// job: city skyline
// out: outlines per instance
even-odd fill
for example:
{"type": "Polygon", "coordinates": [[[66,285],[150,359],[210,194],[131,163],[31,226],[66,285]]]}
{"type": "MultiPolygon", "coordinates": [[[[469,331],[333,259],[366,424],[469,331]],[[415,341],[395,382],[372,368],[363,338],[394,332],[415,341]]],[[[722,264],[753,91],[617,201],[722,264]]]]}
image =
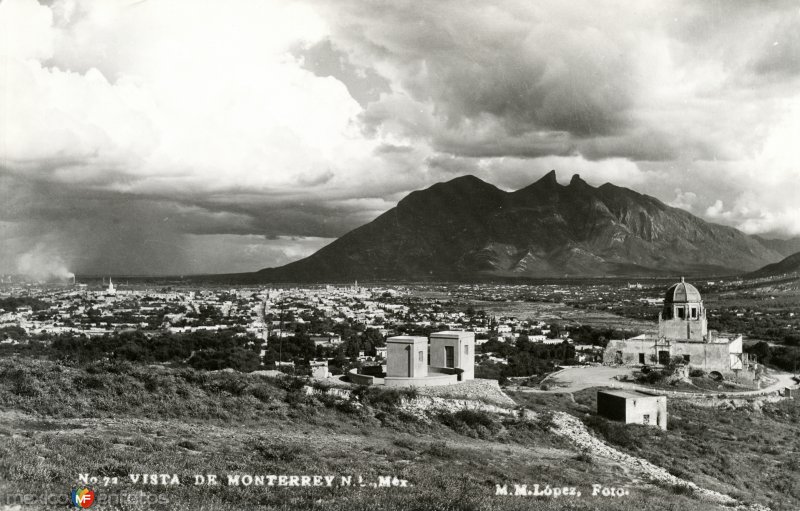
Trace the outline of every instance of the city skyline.
{"type": "Polygon", "coordinates": [[[800,236],[800,210],[794,197],[800,166],[800,10],[795,2],[601,2],[500,2],[484,3],[442,2],[422,8],[411,2],[268,2],[251,0],[202,4],[186,1],[3,0],[0,4],[0,67],[5,78],[0,84],[0,273],[182,274],[251,271],[299,259],[394,206],[406,193],[469,173],[507,190],[522,188],[555,168],[562,184],[575,172],[594,186],[609,182],[642,192],[708,220],[769,237],[800,236]]]}

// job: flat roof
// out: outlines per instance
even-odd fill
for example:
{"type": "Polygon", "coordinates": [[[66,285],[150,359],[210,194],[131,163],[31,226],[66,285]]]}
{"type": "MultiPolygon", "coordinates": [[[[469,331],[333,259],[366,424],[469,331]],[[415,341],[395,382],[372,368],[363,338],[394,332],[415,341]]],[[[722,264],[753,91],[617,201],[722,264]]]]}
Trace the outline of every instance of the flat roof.
{"type": "Polygon", "coordinates": [[[636,390],[629,390],[621,389],[619,390],[598,390],[598,394],[602,393],[613,396],[628,399],[639,399],[649,397],[665,397],[664,395],[642,391],[636,390]]]}
{"type": "Polygon", "coordinates": [[[619,341],[645,341],[657,343],[662,343],[666,342],[678,344],[729,344],[739,339],[741,336],[736,336],[732,337],[728,336],[724,336],[710,337],[706,340],[699,339],[667,338],[660,338],[656,336],[646,336],[642,335],[626,339],[618,340],[619,341]]]}
{"type": "Polygon", "coordinates": [[[431,336],[440,336],[445,337],[443,336],[452,337],[459,337],[464,334],[470,334],[474,335],[474,332],[465,331],[461,330],[462,331],[443,331],[431,333],[431,336]]]}
{"type": "Polygon", "coordinates": [[[393,342],[400,343],[414,343],[423,341],[427,343],[429,338],[421,336],[393,336],[395,337],[390,337],[386,339],[387,343],[393,342]]]}

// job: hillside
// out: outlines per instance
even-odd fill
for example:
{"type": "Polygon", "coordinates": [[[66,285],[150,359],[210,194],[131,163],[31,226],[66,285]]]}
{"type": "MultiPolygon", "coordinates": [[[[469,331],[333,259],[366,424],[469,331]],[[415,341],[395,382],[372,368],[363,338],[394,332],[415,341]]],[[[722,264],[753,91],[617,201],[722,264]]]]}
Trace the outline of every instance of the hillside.
{"type": "MultiPolygon", "coordinates": [[[[521,510],[530,508],[557,510],[657,510],[667,500],[683,510],[714,510],[731,509],[704,498],[703,492],[668,482],[674,478],[661,470],[663,481],[643,479],[643,467],[629,456],[648,458],[678,476],[746,503],[761,502],[779,510],[796,508],[800,489],[792,482],[790,453],[797,443],[797,405],[790,402],[755,413],[727,410],[707,410],[679,404],[670,410],[671,431],[593,421],[586,422],[599,437],[627,455],[606,447],[591,455],[557,430],[566,412],[582,418],[594,407],[592,390],[569,396],[518,394],[518,403],[535,412],[536,419],[514,418],[513,407],[507,415],[458,409],[418,417],[397,407],[408,391],[355,390],[358,400],[343,400],[324,392],[308,396],[298,380],[232,372],[215,372],[111,362],[82,365],[13,356],[0,362],[0,402],[4,406],[0,418],[0,490],[5,495],[50,493],[66,501],[69,489],[79,483],[79,473],[100,477],[95,487],[99,499],[135,497],[123,506],[97,505],[99,509],[206,510],[303,509],[350,510],[521,510]],[[283,475],[353,476],[370,483],[385,475],[409,481],[406,487],[373,488],[369,486],[274,487],[228,483],[227,475],[283,475]],[[497,484],[580,488],[582,497],[526,497],[494,495],[497,484]],[[181,484],[133,482],[129,476],[139,474],[175,474],[181,484]],[[591,495],[591,484],[627,488],[630,494],[614,498],[591,495]],[[785,436],[786,449],[775,449],[766,437],[740,432],[743,421],[750,430],[785,436]],[[221,480],[218,485],[194,485],[194,474],[216,474],[221,480]]],[[[53,505],[30,505],[23,509],[53,509],[53,505]]]]}
{"type": "Polygon", "coordinates": [[[800,251],[800,238],[780,239],[769,239],[756,235],[752,235],[750,236],[764,246],[773,250],[786,257],[796,253],[800,251]]]}
{"type": "Polygon", "coordinates": [[[515,277],[616,276],[672,274],[694,275],[727,274],[753,270],[781,259],[781,254],[733,228],[709,223],[682,210],[670,207],[655,198],[607,183],[599,187],[592,187],[575,174],[568,185],[560,185],[554,170],[532,185],[513,192],[506,192],[473,176],[464,176],[411,193],[390,210],[371,222],[348,233],[309,257],[278,268],[269,268],[248,276],[243,280],[308,282],[359,279],[457,279],[515,277]]]}
{"type": "Polygon", "coordinates": [[[772,277],[790,274],[795,274],[800,273],[800,252],[798,252],[789,256],[782,260],[776,263],[767,265],[760,269],[747,275],[747,277],[754,278],[772,277]]]}

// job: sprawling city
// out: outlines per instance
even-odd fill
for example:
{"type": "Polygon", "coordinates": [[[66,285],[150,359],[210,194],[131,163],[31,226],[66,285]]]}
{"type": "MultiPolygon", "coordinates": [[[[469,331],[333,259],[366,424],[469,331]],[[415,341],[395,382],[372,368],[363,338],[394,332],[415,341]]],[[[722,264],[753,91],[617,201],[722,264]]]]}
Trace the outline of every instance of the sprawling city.
{"type": "Polygon", "coordinates": [[[509,0],[415,2],[399,0],[0,0],[0,511],[88,509],[123,511],[792,511],[800,510],[800,205],[800,12],[797,1],[509,0]]]}
{"type": "MultiPolygon", "coordinates": [[[[705,279],[694,284],[667,278],[566,280],[530,283],[363,283],[227,286],[204,284],[187,279],[87,278],[43,282],[8,274],[0,292],[0,348],[6,428],[22,426],[13,410],[47,415],[24,420],[35,431],[91,431],[96,448],[170,454],[151,475],[147,493],[129,493],[141,484],[131,464],[118,456],[75,475],[95,499],[104,492],[151,505],[193,498],[193,491],[238,500],[243,487],[276,486],[266,499],[291,499],[294,484],[279,482],[282,473],[301,473],[306,460],[320,467],[307,476],[375,479],[375,490],[354,489],[361,498],[396,498],[402,487],[422,487],[417,462],[433,467],[459,460],[467,474],[484,474],[485,445],[495,445],[515,470],[483,483],[476,479],[468,493],[486,492],[512,508],[527,505],[513,496],[532,497],[535,502],[580,502],[579,494],[643,502],[666,490],[685,504],[791,509],[794,501],[794,450],[776,450],[758,441],[759,431],[796,429],[800,325],[795,316],[800,295],[800,276],[705,279]],[[744,472],[753,489],[787,483],[786,491],[756,498],[721,481],[744,472]],[[686,455],[715,445],[702,487],[688,470],[686,455]],[[190,453],[216,452],[216,461],[188,472],[172,466],[190,453]],[[335,461],[340,449],[365,449],[372,454],[341,471],[335,461]],[[263,459],[273,468],[251,469],[233,459],[263,459]],[[766,470],[762,463],[765,450],[781,464],[766,470]],[[685,307],[686,315],[669,320],[669,309],[685,307]],[[625,482],[625,473],[635,473],[648,483],[625,482]],[[225,430],[230,437],[213,443],[210,436],[225,430]],[[281,442],[252,428],[272,429],[281,442]],[[675,322],[689,334],[669,334],[675,322]],[[692,341],[695,321],[704,335],[692,341]],[[551,473],[552,459],[567,471],[551,473]],[[743,463],[762,467],[758,473],[743,469],[743,463]],[[406,350],[420,350],[420,365],[406,350]],[[582,472],[599,482],[585,486],[582,472]],[[362,429],[362,441],[347,437],[362,429]],[[308,454],[309,445],[326,457],[308,454]],[[721,362],[710,352],[722,349],[721,362]],[[204,481],[220,478],[210,489],[204,481]]],[[[26,453],[45,452],[39,444],[23,442],[26,453]]]]}

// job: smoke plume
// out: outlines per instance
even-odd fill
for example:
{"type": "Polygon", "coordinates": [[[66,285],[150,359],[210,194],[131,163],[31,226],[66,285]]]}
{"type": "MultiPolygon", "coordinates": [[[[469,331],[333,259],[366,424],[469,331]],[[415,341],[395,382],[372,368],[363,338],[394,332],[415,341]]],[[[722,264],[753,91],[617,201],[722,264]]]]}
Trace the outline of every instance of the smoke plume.
{"type": "Polygon", "coordinates": [[[52,281],[56,280],[61,281],[74,279],[75,275],[69,271],[65,262],[59,255],[49,253],[40,246],[37,247],[19,256],[17,263],[17,272],[37,281],[52,281]]]}

